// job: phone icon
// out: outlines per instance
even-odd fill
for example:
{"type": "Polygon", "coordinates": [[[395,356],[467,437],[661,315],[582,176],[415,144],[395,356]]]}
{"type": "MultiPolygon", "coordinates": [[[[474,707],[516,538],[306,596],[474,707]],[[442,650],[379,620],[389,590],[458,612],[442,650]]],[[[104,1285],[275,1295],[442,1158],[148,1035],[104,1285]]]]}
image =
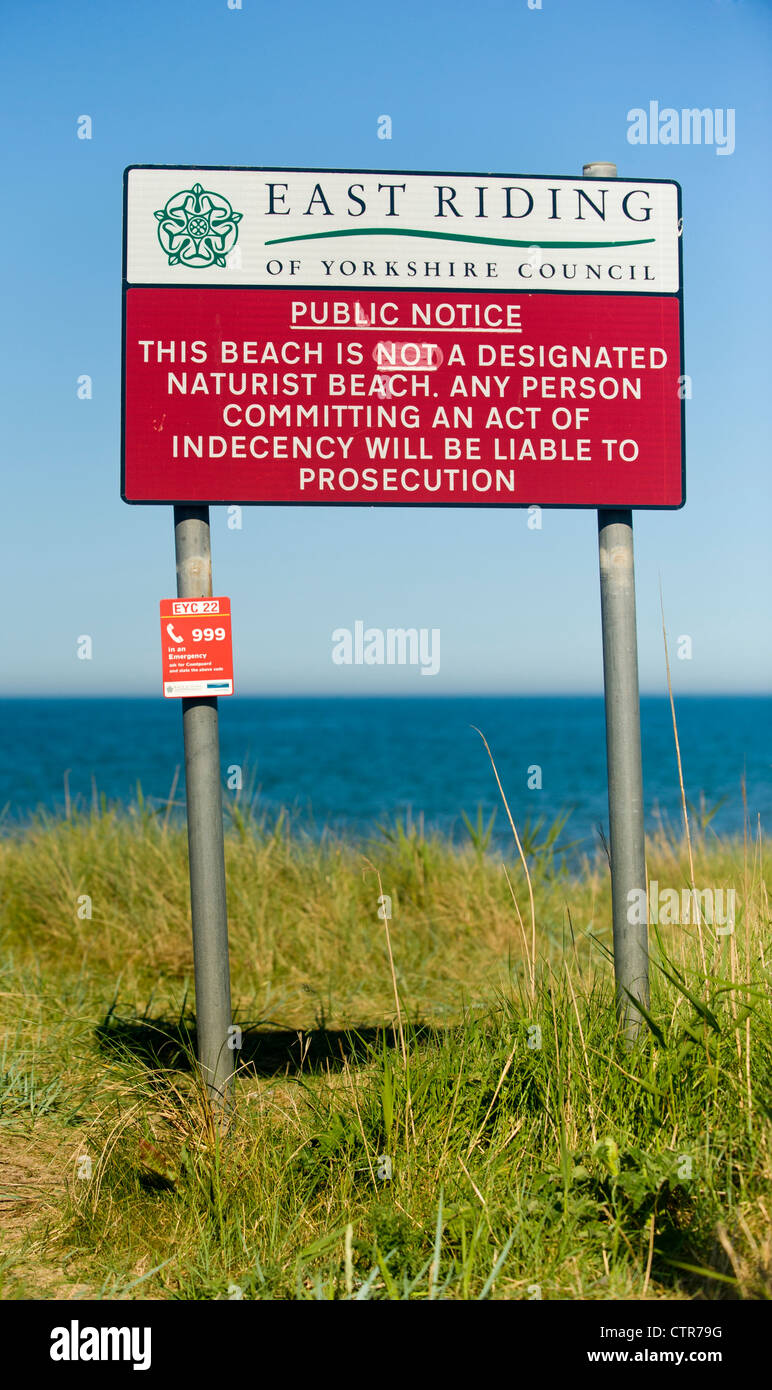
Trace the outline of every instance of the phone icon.
{"type": "Polygon", "coordinates": [[[177,635],[174,630],[172,623],[171,622],[166,624],[166,630],[169,636],[175,643],[179,644],[183,643],[185,639],[177,635]]]}

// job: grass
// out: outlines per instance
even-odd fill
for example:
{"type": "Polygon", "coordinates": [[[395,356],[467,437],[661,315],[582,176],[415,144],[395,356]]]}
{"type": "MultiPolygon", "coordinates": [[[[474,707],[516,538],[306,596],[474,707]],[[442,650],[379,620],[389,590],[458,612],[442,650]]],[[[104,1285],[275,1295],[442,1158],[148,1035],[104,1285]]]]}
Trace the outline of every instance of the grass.
{"type": "Polygon", "coordinates": [[[490,826],[467,817],[469,844],[461,849],[405,820],[383,827],[368,843],[305,839],[283,816],[272,825],[235,802],[226,836],[234,1016],[242,1031],[232,1117],[225,1134],[212,1126],[197,1085],[185,830],[140,800],[127,814],[103,805],[36,823],[0,841],[3,1037],[0,1053],[0,1198],[9,1230],[0,1267],[1,1297],[134,1299],[764,1299],[772,1294],[770,1227],[772,1030],[769,921],[760,838],[722,842],[712,832],[709,815],[693,817],[690,844],[661,829],[648,843],[648,873],[663,886],[737,889],[736,930],[722,937],[703,923],[704,970],[696,927],[663,925],[652,937],[652,1004],[647,1034],[632,1052],[623,1047],[614,1018],[609,870],[602,854],[569,872],[551,827],[532,824],[505,861],[491,849],[490,826]]]}

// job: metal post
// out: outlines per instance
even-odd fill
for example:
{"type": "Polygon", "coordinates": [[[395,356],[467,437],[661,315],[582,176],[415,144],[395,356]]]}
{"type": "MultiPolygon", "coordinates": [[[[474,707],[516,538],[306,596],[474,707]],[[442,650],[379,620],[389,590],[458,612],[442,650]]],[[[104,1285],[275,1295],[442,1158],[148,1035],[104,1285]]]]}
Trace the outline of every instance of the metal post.
{"type": "MultiPolygon", "coordinates": [[[[221,1110],[227,1106],[234,1053],[228,1046],[231,1009],[223,819],[218,726],[218,703],[216,698],[182,698],[193,946],[196,994],[196,1017],[199,1065],[213,1105],[221,1110]]],[[[174,507],[175,544],[178,598],[212,596],[212,572],[208,507],[174,507]]]]}
{"type": "MultiPolygon", "coordinates": [[[[648,912],[631,914],[631,891],[643,892],[643,902],[647,902],[635,594],[632,510],[628,509],[598,509],[598,527],[607,755],[614,958],[617,1016],[627,1044],[635,1043],[644,1021],[633,1000],[649,1008],[648,912]],[[642,916],[642,922],[631,923],[630,915],[642,916]]],[[[615,163],[594,163],[583,166],[585,177],[612,178],[618,176],[615,163]]]]}

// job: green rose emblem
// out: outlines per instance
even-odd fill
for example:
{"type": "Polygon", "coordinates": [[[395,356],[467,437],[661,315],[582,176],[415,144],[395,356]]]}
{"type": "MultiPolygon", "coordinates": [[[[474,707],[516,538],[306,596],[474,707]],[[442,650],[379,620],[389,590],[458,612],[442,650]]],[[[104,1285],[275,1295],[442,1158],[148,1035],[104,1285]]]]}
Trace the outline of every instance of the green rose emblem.
{"type": "Polygon", "coordinates": [[[234,211],[229,201],[221,195],[204,189],[198,182],[190,189],[180,191],[170,198],[163,209],[156,211],[158,240],[171,266],[179,264],[195,268],[204,268],[214,265],[225,268],[227,254],[233,249],[238,238],[238,226],[243,214],[234,211]]]}

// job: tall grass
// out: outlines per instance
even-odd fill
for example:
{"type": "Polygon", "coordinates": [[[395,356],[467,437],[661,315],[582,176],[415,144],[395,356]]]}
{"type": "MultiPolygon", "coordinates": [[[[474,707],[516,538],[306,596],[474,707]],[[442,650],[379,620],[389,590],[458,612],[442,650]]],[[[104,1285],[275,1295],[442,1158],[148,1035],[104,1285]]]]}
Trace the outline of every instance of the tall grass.
{"type": "Polygon", "coordinates": [[[648,876],[673,887],[736,888],[735,932],[721,936],[708,924],[660,927],[652,936],[652,1003],[645,1037],[632,1053],[621,1045],[614,1012],[608,865],[601,856],[568,873],[553,827],[532,826],[509,857],[490,852],[490,826],[469,820],[469,845],[456,848],[418,823],[396,822],[360,844],[326,835],[313,841],[295,830],[286,815],[271,823],[237,806],[226,837],[234,1013],[242,1029],[233,1117],[225,1134],[213,1126],[197,1086],[185,831],[139,800],[128,815],[97,803],[0,841],[3,1016],[0,1140],[9,1156],[42,1154],[46,1181],[36,1199],[9,1187],[19,1219],[0,1270],[4,1297],[80,1294],[108,1298],[474,1299],[485,1298],[764,1298],[772,1291],[769,1209],[772,1040],[769,988],[769,920],[761,839],[719,841],[706,818],[693,818],[690,843],[661,829],[647,843],[648,876]],[[392,916],[378,912],[388,894],[392,916]]]}

